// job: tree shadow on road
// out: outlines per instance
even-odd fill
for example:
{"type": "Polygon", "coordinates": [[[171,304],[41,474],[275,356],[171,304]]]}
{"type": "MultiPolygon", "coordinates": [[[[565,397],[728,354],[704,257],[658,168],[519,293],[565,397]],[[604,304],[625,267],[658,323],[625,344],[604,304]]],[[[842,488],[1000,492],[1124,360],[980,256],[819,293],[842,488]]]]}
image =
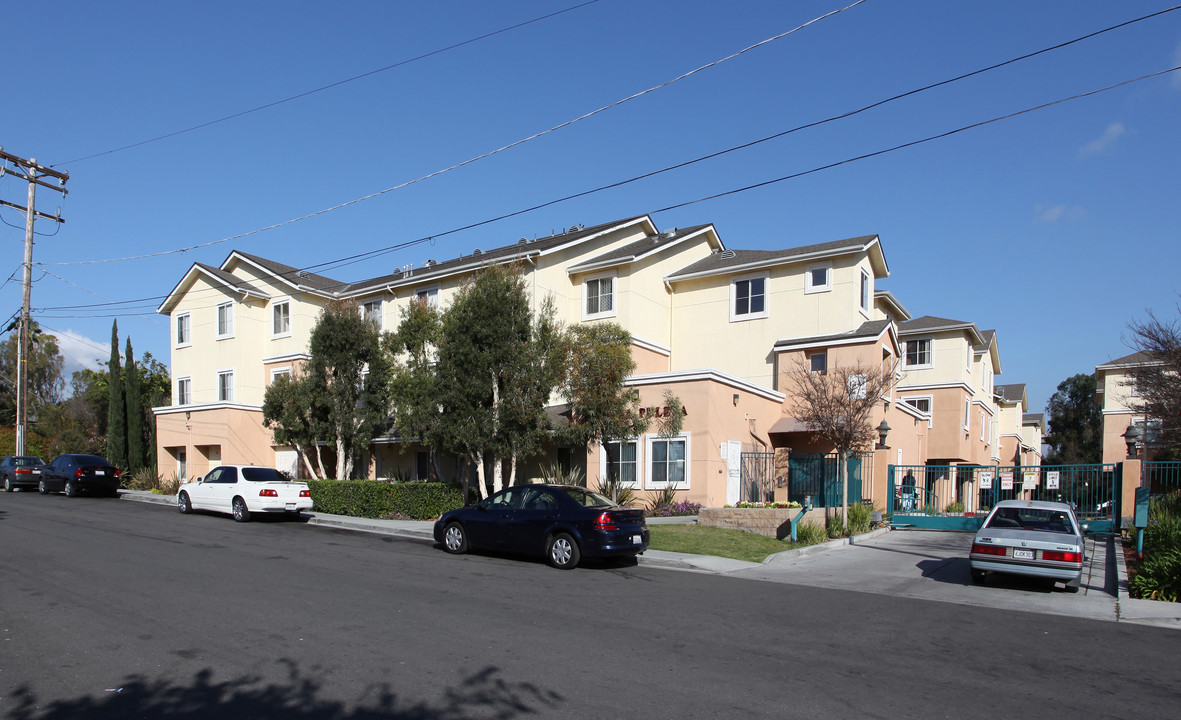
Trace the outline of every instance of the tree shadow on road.
{"type": "Polygon", "coordinates": [[[212,668],[201,669],[187,682],[131,675],[123,683],[100,694],[66,699],[43,700],[27,687],[17,689],[7,698],[17,704],[6,717],[12,720],[107,720],[146,719],[193,720],[250,718],[260,720],[377,720],[507,720],[523,715],[547,715],[564,702],[562,695],[528,682],[512,682],[501,678],[499,668],[491,666],[463,679],[457,686],[446,688],[440,700],[416,700],[397,693],[386,683],[369,687],[354,703],[326,698],[324,684],[310,673],[301,672],[295,662],[281,659],[280,664],[286,668],[286,677],[282,682],[267,681],[255,675],[216,682],[212,668]]]}

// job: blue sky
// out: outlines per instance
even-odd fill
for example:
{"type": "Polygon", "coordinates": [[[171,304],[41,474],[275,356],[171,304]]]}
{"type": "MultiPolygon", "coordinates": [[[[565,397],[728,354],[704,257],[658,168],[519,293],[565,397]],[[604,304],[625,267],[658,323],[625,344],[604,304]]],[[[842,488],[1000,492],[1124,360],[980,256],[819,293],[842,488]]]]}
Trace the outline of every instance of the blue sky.
{"type": "MultiPolygon", "coordinates": [[[[729,248],[774,249],[878,233],[892,272],[878,287],[889,290],[913,313],[971,321],[998,332],[1004,383],[1027,383],[1031,411],[1040,411],[1060,380],[1128,352],[1126,325],[1150,311],[1176,318],[1181,215],[1180,71],[835,168],[664,212],[660,209],[883,150],[1181,65],[1181,9],[1073,45],[696,165],[461,232],[449,231],[805,125],[1168,8],[1165,2],[909,2],[870,0],[669,85],[488,158],[359,203],[264,232],[255,231],[396,186],[547,130],[804,24],[854,1],[738,2],[603,0],[259,111],[129,149],[93,156],[266,105],[580,4],[581,0],[498,2],[87,2],[7,3],[4,24],[22,40],[6,54],[7,100],[0,125],[0,147],[70,172],[63,227],[35,244],[33,302],[38,322],[62,337],[69,369],[107,359],[112,316],[140,355],[169,360],[168,320],[153,311],[194,261],[217,265],[235,248],[303,268],[430,236],[434,241],[319,272],[348,281],[556,231],[650,212],[661,229],[712,222],[729,248]]],[[[4,208],[0,231],[3,312],[19,311],[23,217],[4,208]]],[[[0,178],[0,198],[24,203],[25,185],[11,176],[0,178]]],[[[54,193],[40,192],[38,207],[52,214],[60,204],[54,193]]]]}

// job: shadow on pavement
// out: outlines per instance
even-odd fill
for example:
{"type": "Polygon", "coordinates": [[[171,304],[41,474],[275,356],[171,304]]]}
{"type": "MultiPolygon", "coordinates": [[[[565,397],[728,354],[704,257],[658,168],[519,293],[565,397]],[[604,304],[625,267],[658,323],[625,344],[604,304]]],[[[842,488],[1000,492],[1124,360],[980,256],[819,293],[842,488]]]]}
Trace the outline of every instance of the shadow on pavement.
{"type": "Polygon", "coordinates": [[[288,659],[278,661],[287,676],[281,683],[248,676],[215,682],[211,668],[200,669],[188,682],[166,678],[150,679],[139,675],[129,676],[120,686],[95,695],[64,699],[41,698],[27,688],[18,688],[6,698],[17,703],[6,717],[15,720],[123,720],[130,718],[185,720],[206,720],[210,718],[251,718],[259,720],[297,720],[319,718],[338,720],[455,720],[487,717],[507,720],[525,715],[543,716],[557,712],[565,697],[528,682],[512,682],[501,678],[499,668],[490,666],[462,680],[457,686],[445,688],[436,702],[401,697],[385,683],[369,687],[355,703],[323,698],[324,686],[314,673],[301,672],[295,662],[288,659]]]}

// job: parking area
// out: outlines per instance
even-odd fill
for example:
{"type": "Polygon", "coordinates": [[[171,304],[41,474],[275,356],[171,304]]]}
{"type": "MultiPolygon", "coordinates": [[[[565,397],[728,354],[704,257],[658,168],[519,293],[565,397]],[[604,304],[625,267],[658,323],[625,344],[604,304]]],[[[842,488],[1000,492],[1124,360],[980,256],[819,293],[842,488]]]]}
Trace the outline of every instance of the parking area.
{"type": "Polygon", "coordinates": [[[1115,621],[1117,617],[1117,575],[1113,555],[1115,545],[1110,537],[1098,535],[1087,538],[1087,561],[1079,593],[1067,593],[1061,584],[1052,587],[1044,581],[1012,576],[991,575],[986,585],[972,585],[968,557],[973,537],[972,533],[935,531],[894,531],[866,541],[815,554],[781,556],[761,566],[744,568],[728,574],[737,577],[909,597],[1013,610],[1057,614],[1115,621]]]}

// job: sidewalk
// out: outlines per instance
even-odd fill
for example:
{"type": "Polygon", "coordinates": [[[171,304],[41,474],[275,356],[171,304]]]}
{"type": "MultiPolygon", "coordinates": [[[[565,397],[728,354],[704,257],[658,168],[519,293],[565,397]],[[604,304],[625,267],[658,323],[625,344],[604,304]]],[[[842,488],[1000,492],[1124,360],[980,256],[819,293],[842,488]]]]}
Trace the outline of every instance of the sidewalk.
{"type": "MultiPolygon", "coordinates": [[[[891,532],[887,527],[866,534],[773,554],[760,563],[710,556],[654,550],[649,550],[637,558],[640,565],[719,575],[735,574],[740,577],[785,582],[790,570],[805,560],[815,562],[814,556],[836,552],[851,545],[873,546],[875,540],[891,532]]],[[[1117,588],[1116,607],[1117,621],[1181,629],[1181,604],[1133,599],[1128,596],[1127,572],[1120,541],[1117,537],[1112,544],[1117,588]]],[[[433,521],[367,519],[314,512],[305,514],[307,524],[353,531],[433,541],[433,521]]],[[[121,497],[125,500],[175,506],[175,497],[142,491],[120,490],[121,497]]],[[[672,518],[648,518],[648,525],[696,523],[695,517],[676,517],[672,518]]],[[[1067,599],[1057,598],[1060,604],[1067,599]]]]}

